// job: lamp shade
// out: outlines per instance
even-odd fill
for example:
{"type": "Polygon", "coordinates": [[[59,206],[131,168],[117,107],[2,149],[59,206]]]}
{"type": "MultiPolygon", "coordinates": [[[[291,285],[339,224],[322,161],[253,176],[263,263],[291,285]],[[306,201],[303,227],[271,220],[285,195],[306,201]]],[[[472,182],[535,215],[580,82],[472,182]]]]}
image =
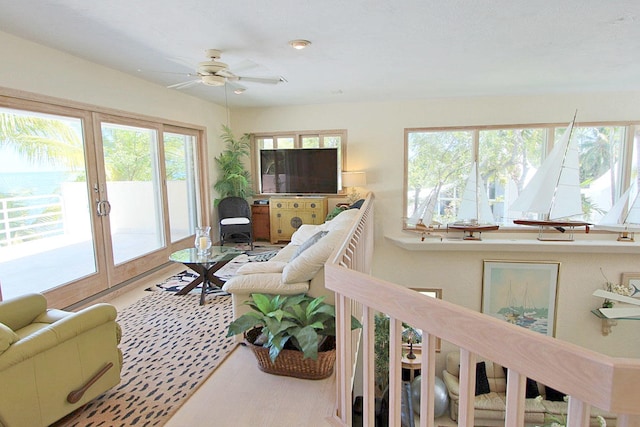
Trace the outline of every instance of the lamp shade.
{"type": "Polygon", "coordinates": [[[366,173],[361,171],[357,172],[342,172],[342,187],[361,187],[366,185],[366,173]]]}

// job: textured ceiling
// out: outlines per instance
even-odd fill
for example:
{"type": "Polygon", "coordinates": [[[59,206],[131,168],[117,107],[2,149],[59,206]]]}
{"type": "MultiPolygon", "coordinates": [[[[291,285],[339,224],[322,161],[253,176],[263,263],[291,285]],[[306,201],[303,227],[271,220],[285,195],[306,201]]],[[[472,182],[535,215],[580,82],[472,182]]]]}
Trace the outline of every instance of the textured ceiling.
{"type": "MultiPolygon", "coordinates": [[[[288,82],[275,85],[242,82],[247,91],[240,96],[227,89],[229,107],[243,107],[375,101],[445,97],[640,90],[640,0],[593,0],[503,0],[481,1],[457,0],[350,1],[338,0],[179,0],[0,0],[0,30],[28,39],[165,86],[189,80],[198,62],[205,60],[204,49],[222,49],[222,61],[239,74],[250,76],[283,76],[288,82]],[[301,52],[290,48],[287,41],[300,38],[310,40],[313,44],[301,52]]],[[[221,104],[225,104],[225,89],[197,84],[182,91],[221,104]]]]}

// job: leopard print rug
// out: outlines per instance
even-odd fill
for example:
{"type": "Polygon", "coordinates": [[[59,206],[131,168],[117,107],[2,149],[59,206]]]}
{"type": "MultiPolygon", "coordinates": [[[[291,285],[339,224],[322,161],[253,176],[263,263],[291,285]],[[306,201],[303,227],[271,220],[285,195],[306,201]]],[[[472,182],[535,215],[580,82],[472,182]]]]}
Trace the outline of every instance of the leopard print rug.
{"type": "Polygon", "coordinates": [[[210,375],[235,346],[234,337],[226,338],[227,328],[232,319],[231,297],[222,295],[208,296],[206,304],[200,307],[198,297],[193,295],[177,296],[168,292],[154,292],[120,312],[117,320],[123,331],[120,346],[123,356],[123,365],[120,384],[88,404],[69,420],[54,426],[75,427],[158,426],[163,424],[210,375]]]}

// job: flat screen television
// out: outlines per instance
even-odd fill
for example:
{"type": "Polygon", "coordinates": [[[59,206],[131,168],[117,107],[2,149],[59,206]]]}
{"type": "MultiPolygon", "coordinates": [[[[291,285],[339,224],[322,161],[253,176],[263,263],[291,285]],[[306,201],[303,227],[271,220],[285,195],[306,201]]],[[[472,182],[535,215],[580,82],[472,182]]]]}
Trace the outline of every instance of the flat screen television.
{"type": "Polygon", "coordinates": [[[312,148],[310,149],[266,149],[260,150],[260,167],[261,193],[286,194],[338,194],[338,148],[312,148]]]}

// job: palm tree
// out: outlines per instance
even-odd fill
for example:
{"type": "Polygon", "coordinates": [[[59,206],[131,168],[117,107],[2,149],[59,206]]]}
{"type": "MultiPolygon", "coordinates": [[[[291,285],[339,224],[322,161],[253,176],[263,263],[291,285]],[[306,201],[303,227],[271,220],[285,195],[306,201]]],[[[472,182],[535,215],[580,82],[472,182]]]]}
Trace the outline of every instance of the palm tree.
{"type": "Polygon", "coordinates": [[[23,157],[29,159],[34,163],[46,162],[50,164],[63,165],[75,170],[84,166],[84,157],[83,142],[79,133],[69,124],[61,120],[41,117],[20,115],[6,112],[0,112],[0,148],[10,147],[23,157]]]}

